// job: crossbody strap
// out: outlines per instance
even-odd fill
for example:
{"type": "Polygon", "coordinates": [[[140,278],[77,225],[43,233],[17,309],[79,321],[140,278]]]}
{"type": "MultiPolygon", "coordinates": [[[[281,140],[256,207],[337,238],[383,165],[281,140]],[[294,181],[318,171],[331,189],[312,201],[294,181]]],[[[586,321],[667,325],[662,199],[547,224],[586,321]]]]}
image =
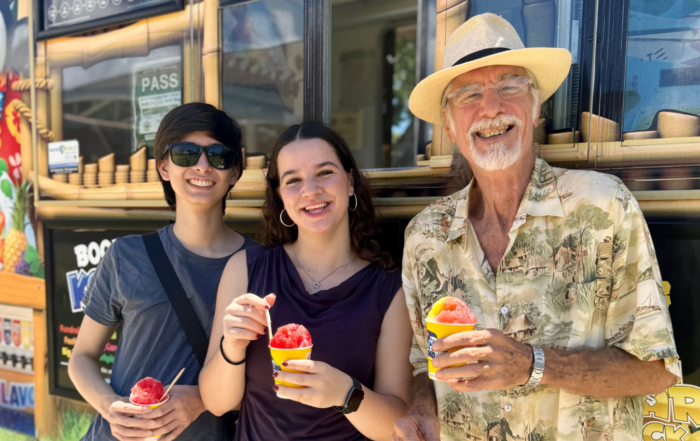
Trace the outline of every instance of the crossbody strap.
{"type": "Polygon", "coordinates": [[[178,277],[164,249],[158,232],[142,235],[147,252],[159,279],[172,305],[180,324],[184,331],[188,342],[192,348],[201,366],[204,367],[208,345],[208,339],[201,325],[178,277]]]}

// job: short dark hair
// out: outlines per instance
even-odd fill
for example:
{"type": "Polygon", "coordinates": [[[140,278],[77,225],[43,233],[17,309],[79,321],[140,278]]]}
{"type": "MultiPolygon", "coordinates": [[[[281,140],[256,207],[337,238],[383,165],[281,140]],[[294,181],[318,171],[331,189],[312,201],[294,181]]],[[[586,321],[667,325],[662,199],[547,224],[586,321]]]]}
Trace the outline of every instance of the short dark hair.
{"type": "MultiPolygon", "coordinates": [[[[180,141],[189,134],[195,132],[206,132],[213,138],[224,145],[231,147],[234,151],[234,167],[238,169],[240,179],[242,159],[242,134],[239,125],[226,113],[209,104],[200,102],[193,102],[176,107],[166,114],[160,124],[154,140],[154,153],[157,163],[162,159],[167,149],[168,144],[180,141]]],[[[158,172],[168,205],[174,210],[176,206],[176,197],[170,182],[164,181],[158,172]]],[[[225,212],[227,193],[222,200],[222,212],[225,212]]]]}
{"type": "Polygon", "coordinates": [[[349,219],[352,250],[363,259],[375,263],[385,270],[394,269],[397,263],[389,253],[382,251],[378,239],[380,229],[375,217],[375,211],[371,197],[368,181],[359,170],[348,146],[344,139],[328,126],[320,122],[305,122],[291,126],[280,135],[272,151],[267,175],[266,200],[263,205],[264,227],[261,243],[267,247],[279,246],[293,242],[299,237],[296,225],[288,228],[282,225],[280,218],[284,205],[277,191],[280,185],[278,158],[280,150],[287,145],[297,140],[318,139],[326,141],[334,150],[344,170],[353,176],[354,193],[357,197],[357,208],[353,211],[349,211],[349,219]]]}

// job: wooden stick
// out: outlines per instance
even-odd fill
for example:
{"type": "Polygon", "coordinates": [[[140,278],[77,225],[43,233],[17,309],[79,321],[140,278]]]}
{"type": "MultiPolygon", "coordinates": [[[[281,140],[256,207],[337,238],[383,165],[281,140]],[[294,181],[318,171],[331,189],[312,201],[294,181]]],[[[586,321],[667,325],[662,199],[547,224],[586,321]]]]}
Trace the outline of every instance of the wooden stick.
{"type": "Polygon", "coordinates": [[[173,386],[184,372],[186,368],[182,368],[181,370],[170,385],[169,386],[163,395],[160,399],[159,402],[163,400],[168,394],[168,393],[173,386]]]}
{"type": "Polygon", "coordinates": [[[267,321],[268,329],[268,333],[270,342],[270,344],[273,337],[272,333],[273,333],[271,322],[270,313],[269,315],[269,310],[266,310],[265,312],[267,321]]]}

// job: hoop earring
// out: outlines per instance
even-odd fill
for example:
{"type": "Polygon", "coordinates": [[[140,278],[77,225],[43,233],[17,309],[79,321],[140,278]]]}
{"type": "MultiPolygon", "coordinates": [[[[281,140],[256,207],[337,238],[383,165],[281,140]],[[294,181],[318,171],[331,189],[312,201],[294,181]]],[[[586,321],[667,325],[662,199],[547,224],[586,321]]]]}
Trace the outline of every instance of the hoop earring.
{"type": "Polygon", "coordinates": [[[285,209],[284,208],[280,214],[280,221],[282,224],[284,226],[288,228],[295,226],[295,224],[294,222],[290,225],[285,224],[283,220],[283,213],[287,210],[285,209]]]}
{"type": "Polygon", "coordinates": [[[348,207],[350,211],[355,211],[357,209],[359,201],[358,203],[358,200],[356,194],[353,194],[354,197],[355,195],[355,201],[356,203],[354,208],[352,208],[348,207]]]}

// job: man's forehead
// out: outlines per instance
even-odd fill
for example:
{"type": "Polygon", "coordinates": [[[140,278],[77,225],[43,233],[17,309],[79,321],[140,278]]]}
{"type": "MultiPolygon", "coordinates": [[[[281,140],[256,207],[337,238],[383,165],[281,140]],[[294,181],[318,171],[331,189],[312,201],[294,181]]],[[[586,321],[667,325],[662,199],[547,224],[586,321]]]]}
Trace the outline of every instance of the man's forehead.
{"type": "Polygon", "coordinates": [[[500,79],[503,75],[516,75],[524,77],[527,77],[527,72],[524,68],[519,66],[496,65],[494,66],[487,66],[467,72],[457,77],[451,81],[450,86],[451,90],[471,84],[477,83],[484,85],[494,83],[500,79]]]}

